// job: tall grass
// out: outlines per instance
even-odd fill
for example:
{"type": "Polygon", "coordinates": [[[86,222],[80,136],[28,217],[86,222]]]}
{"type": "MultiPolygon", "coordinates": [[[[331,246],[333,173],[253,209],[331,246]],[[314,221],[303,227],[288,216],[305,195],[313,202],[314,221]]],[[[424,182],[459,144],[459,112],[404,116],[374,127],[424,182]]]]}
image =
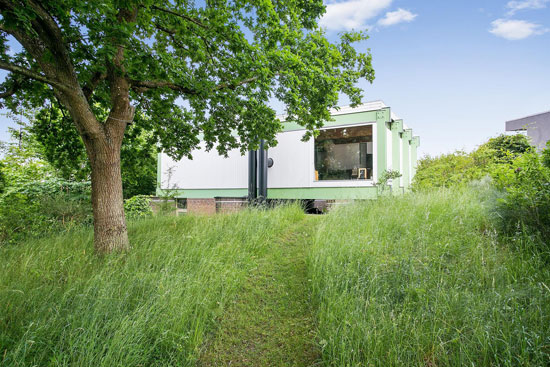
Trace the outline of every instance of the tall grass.
{"type": "Polygon", "coordinates": [[[343,207],[330,214],[321,225],[308,260],[313,295],[318,313],[320,342],[325,365],[336,366],[540,366],[550,365],[550,267],[538,253],[499,243],[480,196],[472,191],[443,191],[385,199],[343,207]]]}
{"type": "Polygon", "coordinates": [[[192,216],[155,218],[132,223],[129,232],[133,248],[129,253],[112,255],[101,258],[94,254],[90,230],[82,230],[19,245],[0,247],[0,261],[3,269],[0,274],[0,366],[188,366],[194,364],[208,332],[213,330],[215,321],[243,283],[247,273],[254,264],[253,258],[268,250],[272,241],[283,232],[289,224],[302,218],[303,214],[299,207],[287,207],[269,211],[247,211],[233,215],[222,215],[209,218],[192,216]]]}

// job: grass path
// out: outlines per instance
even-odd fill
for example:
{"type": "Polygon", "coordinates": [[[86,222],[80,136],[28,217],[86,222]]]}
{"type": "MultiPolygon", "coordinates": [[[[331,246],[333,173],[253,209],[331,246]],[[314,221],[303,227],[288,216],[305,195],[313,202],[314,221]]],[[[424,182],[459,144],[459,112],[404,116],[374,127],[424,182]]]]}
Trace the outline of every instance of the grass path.
{"type": "Polygon", "coordinates": [[[218,332],[206,346],[201,356],[199,365],[204,367],[217,366],[312,366],[318,363],[320,355],[315,343],[315,325],[310,303],[310,298],[307,281],[306,254],[319,217],[308,216],[302,222],[293,224],[267,252],[257,258],[257,265],[250,274],[245,285],[235,300],[227,309],[222,318],[218,332]]]}

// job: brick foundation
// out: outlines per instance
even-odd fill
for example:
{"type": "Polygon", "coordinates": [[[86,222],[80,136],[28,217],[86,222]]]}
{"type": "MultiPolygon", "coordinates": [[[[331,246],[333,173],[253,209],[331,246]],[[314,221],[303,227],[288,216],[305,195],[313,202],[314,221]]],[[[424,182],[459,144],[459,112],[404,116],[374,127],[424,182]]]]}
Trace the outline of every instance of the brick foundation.
{"type": "Polygon", "coordinates": [[[216,201],[214,198],[202,199],[193,199],[189,198],[187,201],[187,209],[188,213],[199,214],[212,215],[216,213],[216,201]]]}
{"type": "Polygon", "coordinates": [[[223,198],[219,197],[221,198],[216,198],[216,207],[218,212],[223,213],[231,213],[239,211],[244,209],[247,207],[247,203],[246,199],[238,198],[223,198]]]}

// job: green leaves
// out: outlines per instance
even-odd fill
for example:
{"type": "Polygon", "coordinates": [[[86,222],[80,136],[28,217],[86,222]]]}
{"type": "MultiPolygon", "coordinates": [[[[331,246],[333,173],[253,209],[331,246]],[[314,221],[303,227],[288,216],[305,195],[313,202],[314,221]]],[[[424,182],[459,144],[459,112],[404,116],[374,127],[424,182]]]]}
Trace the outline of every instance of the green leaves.
{"type": "MultiPolygon", "coordinates": [[[[354,47],[369,38],[363,32],[342,33],[340,43],[331,43],[316,23],[325,10],[322,0],[289,0],[273,2],[268,0],[210,0],[203,4],[187,1],[122,1],[83,2],[74,0],[44,1],[42,5],[58,24],[81,87],[90,94],[89,102],[99,121],[101,114],[112,109],[112,84],[104,76],[121,47],[124,53],[114,73],[125,78],[131,85],[130,100],[140,114],[151,119],[135,123],[152,133],[155,143],[174,158],[185,156],[200,145],[198,135],[202,136],[208,149],[216,148],[222,155],[231,149],[247,150],[258,146],[262,138],[271,146],[276,145],[275,136],[282,126],[271,105],[277,100],[285,105],[288,120],[296,121],[307,128],[306,139],[330,117],[329,109],[337,106],[340,93],[346,94],[354,105],[360,103],[363,92],[355,86],[359,79],[374,80],[369,50],[359,51],[354,47]]],[[[41,107],[53,98],[50,88],[35,88],[28,85],[10,98],[8,105],[14,111],[23,101],[29,107],[41,107]]],[[[4,21],[12,27],[31,30],[32,20],[37,17],[31,5],[24,3],[16,13],[3,12],[4,21]]],[[[8,59],[12,63],[39,68],[26,49],[8,59]]],[[[5,91],[15,80],[11,75],[2,86],[5,91]]],[[[53,65],[59,55],[46,53],[53,65]]]]}

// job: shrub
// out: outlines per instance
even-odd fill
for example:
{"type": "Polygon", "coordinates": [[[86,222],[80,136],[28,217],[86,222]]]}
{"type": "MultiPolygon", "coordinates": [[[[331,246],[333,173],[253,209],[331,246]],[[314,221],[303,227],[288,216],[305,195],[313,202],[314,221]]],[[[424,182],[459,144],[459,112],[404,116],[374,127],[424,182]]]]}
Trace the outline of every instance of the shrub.
{"type": "Polygon", "coordinates": [[[550,168],[545,163],[545,158],[550,154],[547,149],[542,155],[532,150],[512,160],[512,164],[495,166],[492,173],[496,187],[504,191],[506,196],[499,200],[497,206],[503,229],[505,234],[512,235],[526,230],[531,234],[539,235],[548,245],[550,237],[550,168]]]}
{"type": "Polygon", "coordinates": [[[90,182],[69,182],[57,179],[53,180],[28,182],[9,187],[4,194],[0,196],[0,243],[12,243],[26,237],[31,237],[54,231],[66,230],[77,225],[92,223],[92,213],[90,201],[90,182]]]}
{"type": "Polygon", "coordinates": [[[453,153],[434,157],[427,156],[419,160],[416,173],[413,182],[413,189],[416,191],[423,191],[441,187],[453,187],[463,185],[473,180],[480,179],[487,173],[486,169],[477,165],[472,155],[462,151],[458,151],[453,153]]]}
{"type": "Polygon", "coordinates": [[[423,191],[441,187],[451,187],[464,186],[471,181],[478,180],[490,174],[493,166],[503,164],[510,164],[515,158],[531,149],[528,139],[526,136],[520,134],[516,135],[503,135],[488,140],[474,151],[470,153],[460,151],[435,157],[428,156],[419,160],[416,174],[413,180],[413,190],[418,191],[423,191]]]}
{"type": "Polygon", "coordinates": [[[124,201],[124,208],[127,219],[139,219],[146,218],[152,216],[153,212],[150,204],[151,198],[146,195],[136,195],[124,201]]]}

